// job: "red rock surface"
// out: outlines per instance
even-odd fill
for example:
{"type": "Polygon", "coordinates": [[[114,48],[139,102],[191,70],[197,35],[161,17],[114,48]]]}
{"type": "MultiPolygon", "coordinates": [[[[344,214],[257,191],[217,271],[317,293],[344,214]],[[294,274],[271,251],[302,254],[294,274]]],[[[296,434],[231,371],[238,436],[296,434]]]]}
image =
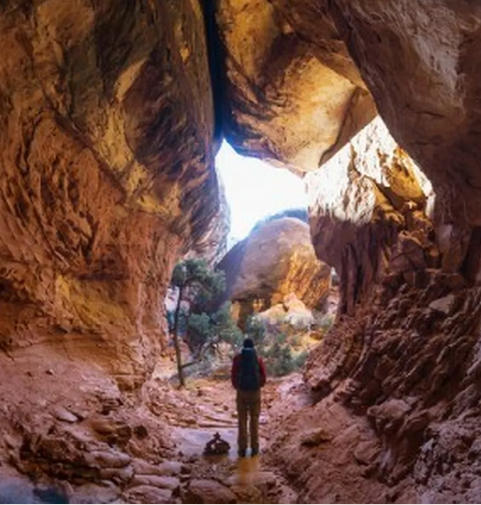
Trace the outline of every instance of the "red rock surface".
{"type": "Polygon", "coordinates": [[[478,163],[480,152],[480,101],[479,71],[481,59],[479,34],[481,19],[481,6],[472,2],[397,0],[364,2],[360,0],[337,0],[320,4],[330,4],[330,13],[335,18],[338,29],[361,73],[363,80],[375,98],[379,111],[396,140],[418,161],[434,184],[438,199],[439,224],[455,224],[463,229],[467,223],[479,225],[480,185],[478,163]]]}
{"type": "Polygon", "coordinates": [[[46,2],[11,2],[0,9],[0,41],[4,56],[0,64],[0,163],[1,167],[0,200],[0,347],[10,349],[46,342],[60,351],[66,349],[72,356],[95,361],[107,369],[128,387],[141,382],[151,370],[163,344],[163,320],[162,303],[171,270],[179,254],[207,232],[218,207],[216,178],[212,166],[213,109],[202,14],[199,2],[181,1],[174,6],[164,2],[141,4],[127,1],[120,10],[118,2],[87,3],[50,0],[46,2]]]}
{"type": "MultiPolygon", "coordinates": [[[[8,356],[0,356],[0,395],[2,402],[0,409],[0,501],[44,502],[42,491],[54,492],[73,503],[108,503],[114,501],[125,503],[163,503],[224,502],[225,496],[233,503],[267,503],[290,502],[297,496],[287,485],[285,479],[257,459],[237,460],[236,436],[235,393],[229,380],[191,382],[187,390],[180,391],[156,374],[136,392],[121,391],[115,381],[101,368],[90,363],[70,359],[41,345],[30,352],[14,351],[8,356]],[[210,460],[202,455],[205,445],[217,431],[231,443],[231,455],[210,460]]],[[[267,389],[261,424],[262,442],[269,436],[268,406],[276,396],[276,383],[270,383],[267,389]]],[[[157,372],[165,374],[171,364],[164,362],[157,372]]]]}
{"type": "MultiPolygon", "coordinates": [[[[22,478],[11,485],[25,489],[24,501],[32,501],[43,485],[53,482],[73,501],[186,501],[190,489],[199,501],[208,498],[252,502],[296,497],[270,468],[249,484],[234,479],[231,461],[214,468],[174,452],[179,439],[198,441],[198,428],[224,427],[233,436],[232,420],[196,403],[192,394],[176,392],[157,378],[146,382],[164,348],[163,301],[173,263],[190,249],[205,255],[225,230],[215,218],[219,208],[217,184],[212,166],[215,140],[221,128],[239,150],[276,161],[298,173],[321,170],[310,175],[312,237],[317,254],[339,271],[341,292],[340,319],[309,359],[302,384],[284,383],[266,392],[265,405],[270,417],[262,432],[272,437],[269,458],[296,485],[300,501],[368,501],[477,502],[480,494],[479,327],[480,183],[480,7],[474,2],[443,0],[349,0],[311,1],[219,0],[216,10],[223,59],[210,58],[202,10],[200,1],[152,2],[17,1],[0,6],[0,350],[0,411],[2,475],[11,478],[20,472],[35,480],[35,489],[22,478]],[[376,122],[342,152],[340,148],[376,114],[372,97],[396,141],[385,136],[376,122]],[[437,198],[432,212],[430,189],[412,162],[414,158],[430,180],[437,198]],[[214,108],[210,77],[217,89],[214,108]]],[[[322,285],[297,266],[292,284],[307,287],[299,298],[317,303],[322,285]]],[[[269,287],[267,299],[284,292],[285,276],[281,284],[269,287]]],[[[262,263],[258,255],[249,272],[262,263]]]]}
{"type": "Polygon", "coordinates": [[[235,245],[219,263],[218,268],[225,272],[227,284],[226,298],[239,305],[242,322],[247,315],[264,310],[275,304],[283,302],[286,296],[293,293],[308,307],[322,309],[328,296],[330,284],[330,268],[316,258],[311,242],[308,225],[299,219],[285,217],[263,223],[256,227],[247,238],[235,245]]]}
{"type": "Polygon", "coordinates": [[[220,0],[217,4],[217,23],[224,56],[223,122],[227,140],[239,151],[284,165],[296,172],[315,170],[332,156],[356,133],[375,116],[376,110],[372,98],[366,89],[331,19],[323,16],[312,2],[295,2],[259,0],[220,0]],[[312,30],[306,30],[302,21],[304,16],[316,22],[312,30]]]}
{"type": "Polygon", "coordinates": [[[340,277],[340,312],[353,314],[356,304],[363,303],[377,283],[398,283],[410,279],[417,271],[440,266],[440,254],[434,239],[434,226],[430,218],[434,197],[430,183],[408,155],[395,143],[381,119],[377,118],[361,132],[334,157],[319,170],[308,175],[309,209],[312,240],[318,257],[335,268],[340,277]]]}

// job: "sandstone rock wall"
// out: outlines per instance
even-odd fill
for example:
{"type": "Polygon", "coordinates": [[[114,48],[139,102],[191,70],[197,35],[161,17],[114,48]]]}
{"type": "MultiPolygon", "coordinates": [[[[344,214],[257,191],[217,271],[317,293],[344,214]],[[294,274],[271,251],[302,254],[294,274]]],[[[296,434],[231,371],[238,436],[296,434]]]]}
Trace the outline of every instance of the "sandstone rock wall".
{"type": "Polygon", "coordinates": [[[434,228],[429,216],[434,203],[434,197],[430,183],[406,153],[395,143],[381,119],[377,118],[361,132],[333,158],[321,168],[306,177],[309,196],[309,208],[312,240],[319,258],[335,267],[340,277],[340,313],[354,314],[356,304],[366,301],[375,285],[384,282],[394,284],[409,281],[421,270],[438,266],[440,262],[440,254],[434,240],[434,228]]]}
{"type": "MultiPolygon", "coordinates": [[[[375,435],[370,444],[377,449],[356,458],[366,495],[376,482],[386,483],[391,489],[385,496],[385,501],[476,502],[480,486],[477,474],[479,412],[477,389],[479,361],[479,259],[480,255],[478,171],[479,145],[479,30],[481,19],[479,6],[465,2],[366,2],[342,0],[318,3],[320,13],[328,10],[375,99],[381,115],[401,148],[391,139],[387,145],[379,140],[379,123],[360,144],[354,139],[350,148],[309,176],[311,191],[311,226],[317,254],[337,268],[341,277],[341,316],[322,344],[311,354],[305,375],[319,414],[318,427],[328,427],[330,409],[345,409],[355,416],[343,426],[352,434],[358,424],[367,420],[375,435]],[[432,184],[434,200],[430,190],[406,151],[416,160],[432,184]]],[[[328,500],[315,477],[307,471],[289,469],[304,484],[312,501],[328,500]]],[[[288,433],[291,419],[286,422],[283,443],[296,444],[295,433],[288,433]]],[[[340,443],[339,438],[325,441],[322,453],[327,453],[340,443]]],[[[340,476],[339,500],[343,502],[342,489],[352,483],[340,476]]],[[[313,418],[313,411],[306,410],[298,425],[313,418]]],[[[297,460],[306,460],[310,455],[300,448],[297,460]]],[[[307,17],[299,21],[307,27],[307,17]]]]}
{"type": "Polygon", "coordinates": [[[446,271],[456,271],[462,268],[465,259],[470,257],[470,249],[476,248],[475,254],[479,256],[478,231],[480,216],[480,177],[478,168],[480,153],[480,126],[481,116],[479,106],[481,95],[480,81],[481,45],[481,6],[472,2],[389,0],[378,0],[371,2],[337,0],[333,2],[320,2],[329,5],[329,11],[359,70],[364,81],[374,97],[379,111],[394,137],[420,165],[433,184],[437,196],[436,221],[437,234],[442,237],[443,266],[446,271]]]}
{"type": "Polygon", "coordinates": [[[0,6],[0,42],[3,56],[0,67],[0,341],[4,349],[43,342],[98,361],[130,385],[148,373],[162,345],[161,323],[164,292],[175,257],[204,235],[218,208],[217,184],[212,165],[213,109],[202,12],[198,1],[163,2],[109,1],[98,2],[50,0],[9,2],[0,6]]]}
{"type": "Polygon", "coordinates": [[[283,301],[287,294],[293,293],[310,308],[322,309],[328,295],[330,284],[330,268],[316,258],[314,250],[310,241],[309,228],[307,224],[295,218],[280,218],[261,224],[245,239],[234,246],[217,266],[226,273],[227,289],[226,298],[240,305],[240,319],[242,324],[248,315],[264,310],[283,301]]]}
{"type": "Polygon", "coordinates": [[[196,240],[194,240],[186,257],[204,258],[211,266],[215,266],[225,255],[227,251],[227,239],[230,229],[230,208],[226,196],[224,184],[221,177],[221,174],[217,172],[218,192],[218,199],[219,203],[216,215],[212,218],[205,232],[196,240]]]}
{"type": "Polygon", "coordinates": [[[376,113],[372,98],[363,85],[356,68],[339,36],[332,20],[323,18],[313,2],[298,5],[280,0],[217,0],[217,23],[224,56],[224,128],[227,139],[238,151],[287,166],[296,172],[314,170],[341,148],[355,133],[372,119],[376,113]],[[306,26],[301,23],[302,16],[309,16],[314,25],[306,26]]]}

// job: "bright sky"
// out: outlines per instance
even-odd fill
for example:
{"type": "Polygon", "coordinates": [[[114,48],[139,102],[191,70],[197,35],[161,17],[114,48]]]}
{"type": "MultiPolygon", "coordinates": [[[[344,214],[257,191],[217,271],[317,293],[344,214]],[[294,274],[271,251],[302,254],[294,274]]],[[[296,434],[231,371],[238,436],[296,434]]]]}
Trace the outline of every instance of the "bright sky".
{"type": "Polygon", "coordinates": [[[294,208],[307,208],[307,197],[302,180],[287,170],[274,167],[257,159],[239,156],[230,145],[224,142],[216,158],[216,165],[224,184],[231,215],[231,230],[229,238],[229,244],[245,238],[258,220],[283,210],[294,208]]]}

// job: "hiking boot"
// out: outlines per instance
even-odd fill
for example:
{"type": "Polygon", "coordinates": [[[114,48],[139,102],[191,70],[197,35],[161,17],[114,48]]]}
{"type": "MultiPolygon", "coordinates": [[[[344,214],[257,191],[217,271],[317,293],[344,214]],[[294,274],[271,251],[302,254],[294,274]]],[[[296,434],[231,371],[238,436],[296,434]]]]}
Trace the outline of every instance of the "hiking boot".
{"type": "Polygon", "coordinates": [[[238,450],[238,455],[241,459],[242,458],[246,457],[246,451],[245,449],[243,450],[238,450]]]}
{"type": "Polygon", "coordinates": [[[251,457],[254,457],[259,455],[259,450],[257,447],[256,449],[252,449],[251,452],[251,457]]]}

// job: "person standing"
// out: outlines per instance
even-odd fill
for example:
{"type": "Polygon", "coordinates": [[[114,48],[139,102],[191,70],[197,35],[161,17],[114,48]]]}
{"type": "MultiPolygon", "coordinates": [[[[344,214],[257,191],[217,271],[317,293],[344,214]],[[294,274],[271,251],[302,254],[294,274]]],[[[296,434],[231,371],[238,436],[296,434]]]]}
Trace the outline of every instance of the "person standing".
{"type": "Polygon", "coordinates": [[[257,355],[252,338],[248,338],[244,340],[242,351],[234,358],[232,366],[231,375],[232,386],[237,390],[236,400],[238,417],[238,451],[239,457],[245,457],[248,444],[248,424],[249,424],[251,455],[256,456],[259,452],[259,438],[258,434],[261,403],[261,388],[266,384],[266,375],[264,361],[257,355]]]}

